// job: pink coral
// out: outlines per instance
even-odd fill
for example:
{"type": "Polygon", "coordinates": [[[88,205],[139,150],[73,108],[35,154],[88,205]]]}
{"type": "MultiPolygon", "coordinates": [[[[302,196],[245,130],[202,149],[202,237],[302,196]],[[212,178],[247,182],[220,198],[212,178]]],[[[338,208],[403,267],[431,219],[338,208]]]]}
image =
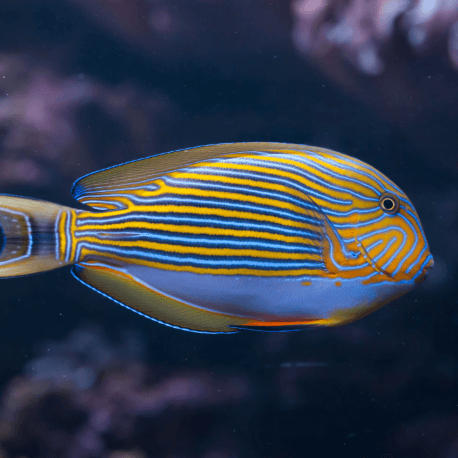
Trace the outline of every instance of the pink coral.
{"type": "MultiPolygon", "coordinates": [[[[171,409],[184,420],[194,412],[231,405],[247,398],[251,392],[250,382],[243,375],[215,376],[203,370],[187,371],[178,371],[165,375],[152,374],[153,368],[142,362],[144,351],[141,338],[136,333],[126,333],[120,343],[114,344],[106,339],[99,329],[93,327],[75,330],[65,342],[44,342],[41,355],[27,365],[24,376],[13,379],[3,396],[3,403],[0,412],[0,455],[3,447],[7,449],[20,449],[29,442],[40,444],[40,456],[49,456],[53,451],[60,450],[64,457],[78,458],[106,456],[122,456],[123,451],[111,448],[107,439],[111,436],[124,443],[137,442],[133,455],[143,456],[142,447],[149,449],[161,441],[160,432],[152,430],[144,439],[138,423],[166,417],[171,409]],[[52,417],[48,418],[46,412],[51,404],[53,411],[52,417]]],[[[211,447],[207,453],[213,453],[211,447]]]]}
{"type": "Polygon", "coordinates": [[[359,71],[371,75],[380,74],[385,68],[383,52],[389,42],[393,39],[397,21],[401,18],[401,29],[414,49],[420,52],[424,52],[432,47],[441,35],[447,38],[450,57],[453,63],[457,65],[456,56],[457,42],[458,4],[455,0],[449,1],[420,0],[414,3],[403,0],[353,0],[349,2],[318,0],[296,0],[293,4],[295,23],[293,31],[293,39],[298,49],[310,56],[323,56],[337,48],[359,71]]]}

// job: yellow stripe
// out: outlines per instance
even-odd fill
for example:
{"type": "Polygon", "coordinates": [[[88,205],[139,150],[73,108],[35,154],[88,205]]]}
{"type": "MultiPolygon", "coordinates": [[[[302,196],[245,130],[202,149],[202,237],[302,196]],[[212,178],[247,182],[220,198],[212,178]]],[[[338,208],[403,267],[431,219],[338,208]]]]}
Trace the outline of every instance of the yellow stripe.
{"type": "MultiPolygon", "coordinates": [[[[387,188],[393,193],[398,194],[398,190],[394,188],[391,181],[385,175],[380,172],[380,177],[372,171],[372,167],[365,163],[349,156],[338,153],[334,155],[327,153],[322,153],[321,156],[329,159],[335,163],[338,163],[353,169],[352,177],[359,181],[363,181],[378,189],[382,193],[386,189],[381,188],[378,182],[383,181],[387,188]],[[363,169],[364,175],[363,175],[362,171],[355,167],[355,162],[363,169]],[[372,180],[368,182],[368,178],[368,174],[372,180]],[[347,160],[351,158],[351,161],[347,160]]],[[[335,165],[329,163],[321,160],[320,156],[316,155],[313,159],[318,163],[322,164],[324,167],[335,170],[341,170],[344,174],[346,170],[337,169],[335,165]]]]}
{"type": "MultiPolygon", "coordinates": [[[[346,181],[344,177],[337,179],[332,176],[327,176],[317,170],[311,168],[301,163],[281,158],[269,157],[263,157],[265,161],[288,164],[294,167],[300,168],[306,172],[310,172],[311,176],[322,176],[326,181],[331,181],[330,185],[336,183],[342,183],[346,186],[339,185],[344,189],[338,191],[332,190],[328,186],[320,184],[310,180],[305,177],[295,173],[286,171],[280,169],[267,167],[244,164],[224,163],[217,163],[199,164],[199,167],[204,166],[221,169],[233,169],[237,170],[258,172],[267,175],[274,175],[283,178],[291,179],[317,191],[325,195],[338,198],[342,196],[342,193],[356,190],[363,195],[368,193],[368,189],[362,186],[360,187],[355,183],[346,181]]],[[[336,169],[335,173],[340,176],[346,171],[336,169]]],[[[187,172],[177,172],[181,174],[187,172]]],[[[250,156],[255,159],[257,157],[250,156]]],[[[375,198],[375,193],[372,194],[375,198]]],[[[360,179],[359,181],[365,182],[360,179]]]]}
{"type": "MultiPolygon", "coordinates": [[[[319,158],[305,154],[297,154],[296,152],[295,156],[301,156],[307,159],[311,160],[327,169],[333,169],[334,173],[340,177],[340,178],[312,167],[299,161],[295,161],[291,159],[287,159],[282,157],[262,157],[267,162],[271,162],[285,164],[301,169],[305,172],[309,173],[311,177],[317,177],[329,182],[329,186],[335,186],[340,187],[344,190],[350,190],[369,197],[375,197],[376,195],[373,191],[368,194],[370,190],[366,187],[354,182],[349,183],[346,177],[348,170],[338,169],[327,163],[319,160],[319,158]]],[[[335,197],[341,195],[341,191],[334,191],[328,188],[325,184],[321,185],[310,181],[299,175],[292,173],[278,170],[279,174],[287,173],[296,177],[297,180],[305,183],[309,183],[309,186],[318,191],[327,190],[328,195],[335,197]]],[[[367,177],[364,176],[357,179],[363,183],[367,183],[367,177]]],[[[380,192],[384,192],[377,183],[374,183],[380,192]]],[[[265,172],[270,173],[272,169],[266,167],[265,172]]],[[[217,167],[219,164],[215,164],[217,167]]]]}
{"type": "MultiPolygon", "coordinates": [[[[321,216],[316,211],[297,206],[292,203],[280,201],[276,199],[265,198],[234,192],[228,192],[212,191],[193,188],[183,188],[171,186],[164,183],[162,189],[164,193],[173,193],[178,196],[187,195],[202,197],[210,197],[218,199],[228,199],[235,200],[269,206],[284,209],[288,209],[296,212],[302,215],[305,215],[313,217],[318,220],[321,220],[321,216]]],[[[307,203],[308,201],[303,202],[307,203]]]]}
{"type": "Polygon", "coordinates": [[[133,229],[137,228],[142,229],[160,230],[170,232],[215,235],[227,235],[237,237],[254,238],[261,238],[271,240],[279,240],[294,243],[305,243],[316,246],[321,246],[320,241],[308,239],[304,237],[292,236],[285,236],[280,234],[243,230],[228,229],[194,226],[177,226],[170,224],[157,223],[159,224],[131,221],[122,223],[106,225],[97,224],[93,225],[79,226],[75,231],[76,237],[79,231],[95,230],[100,231],[118,229],[133,229]]]}
{"type": "MultiPolygon", "coordinates": [[[[298,222],[284,218],[248,212],[244,212],[232,210],[228,210],[210,207],[179,206],[171,205],[159,206],[135,206],[135,212],[144,212],[146,216],[148,214],[190,213],[198,215],[211,216],[220,216],[229,218],[246,219],[275,223],[280,225],[301,228],[312,228],[316,226],[309,225],[303,222],[298,222]]],[[[110,216],[115,216],[116,212],[110,213],[110,216]]],[[[107,217],[106,213],[103,217],[107,217]]],[[[80,225],[78,229],[82,229],[80,225]]]]}
{"type": "Polygon", "coordinates": [[[237,268],[233,269],[223,268],[199,268],[186,265],[177,265],[155,262],[120,256],[109,253],[92,250],[83,247],[81,250],[81,259],[85,262],[89,262],[91,256],[101,256],[119,261],[123,263],[129,263],[133,265],[139,265],[174,271],[183,271],[203,274],[226,275],[241,275],[264,276],[270,277],[287,276],[295,276],[306,275],[323,276],[324,272],[319,269],[298,269],[285,271],[281,270],[256,270],[244,268],[237,268]]]}
{"type": "MultiPolygon", "coordinates": [[[[333,194],[329,192],[329,189],[322,186],[321,188],[327,190],[323,194],[332,198],[345,199],[351,201],[347,204],[339,204],[333,203],[314,195],[313,197],[303,192],[290,188],[286,185],[281,185],[274,183],[244,179],[215,175],[210,175],[187,172],[179,172],[181,173],[172,174],[175,179],[191,179],[203,181],[208,181],[221,183],[241,185],[261,189],[268,187],[268,189],[285,193],[306,201],[311,201],[319,206],[328,208],[337,211],[347,211],[351,209],[353,205],[353,201],[354,197],[347,193],[337,193],[333,194]]],[[[370,208],[375,202],[360,201],[363,208],[370,208]]],[[[309,187],[315,190],[319,191],[315,183],[309,182],[309,187]]],[[[300,181],[297,176],[290,174],[296,181],[300,181]]],[[[304,179],[301,183],[306,183],[304,179]]],[[[247,171],[247,168],[242,169],[247,171]]]]}
{"type": "Polygon", "coordinates": [[[68,242],[66,237],[66,233],[65,229],[66,221],[68,217],[68,212],[66,211],[62,211],[60,215],[60,220],[58,225],[59,229],[59,248],[60,260],[64,261],[65,259],[66,247],[68,242]]]}
{"type": "Polygon", "coordinates": [[[321,261],[321,255],[308,253],[280,252],[275,252],[251,249],[207,248],[196,246],[186,246],[144,241],[112,241],[102,240],[96,237],[85,237],[83,241],[90,243],[95,243],[99,245],[127,247],[138,247],[153,250],[158,250],[179,253],[183,253],[203,255],[234,256],[250,256],[264,258],[287,259],[312,260],[321,261]]]}
{"type": "Polygon", "coordinates": [[[76,226],[77,212],[76,210],[72,210],[70,214],[71,221],[69,230],[70,230],[72,245],[71,243],[70,257],[69,261],[71,262],[75,262],[76,258],[76,243],[75,234],[76,226]]]}
{"type": "MultiPolygon", "coordinates": [[[[296,174],[277,169],[266,169],[265,167],[243,164],[221,163],[213,164],[214,168],[238,170],[245,172],[248,171],[257,172],[268,176],[273,175],[283,178],[289,179],[302,184],[325,195],[328,195],[332,197],[343,198],[342,194],[346,195],[345,191],[337,193],[332,191],[327,187],[316,183],[296,174]]],[[[240,179],[231,177],[226,177],[218,175],[214,175],[198,174],[202,177],[201,180],[222,181],[231,183],[235,183],[240,179]]],[[[266,187],[271,188],[275,186],[282,191],[289,186],[285,185],[281,185],[270,183],[266,181],[247,180],[249,185],[264,188],[266,187]]],[[[187,172],[178,172],[171,174],[173,177],[186,179],[190,179],[194,178],[195,173],[187,172]]]]}

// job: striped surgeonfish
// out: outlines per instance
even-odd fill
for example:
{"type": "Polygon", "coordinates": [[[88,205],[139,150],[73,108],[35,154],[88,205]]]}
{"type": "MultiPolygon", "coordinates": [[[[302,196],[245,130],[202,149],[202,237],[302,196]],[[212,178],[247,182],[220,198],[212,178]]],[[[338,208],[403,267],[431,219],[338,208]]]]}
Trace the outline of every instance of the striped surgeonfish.
{"type": "Polygon", "coordinates": [[[0,220],[3,242],[0,257],[0,278],[40,272],[71,264],[73,274],[78,280],[119,303],[143,315],[174,327],[203,332],[235,332],[240,329],[286,330],[309,325],[338,325],[357,320],[410,290],[424,279],[433,262],[419,218],[412,204],[401,189],[376,169],[356,159],[330,150],[302,145],[275,143],[236,143],[205,146],[159,155],[113,167],[87,175],[74,184],[72,192],[77,201],[92,208],[81,210],[36,200],[5,195],[0,195],[0,220]]]}

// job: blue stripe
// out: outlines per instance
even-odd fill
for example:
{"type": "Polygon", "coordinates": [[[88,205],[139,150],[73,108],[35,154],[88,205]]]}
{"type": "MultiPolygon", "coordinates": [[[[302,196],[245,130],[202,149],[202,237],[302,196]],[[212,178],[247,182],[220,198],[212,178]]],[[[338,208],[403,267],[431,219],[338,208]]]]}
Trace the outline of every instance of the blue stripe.
{"type": "MultiPolygon", "coordinates": [[[[326,151],[330,155],[347,161],[357,165],[358,166],[354,168],[363,175],[379,184],[387,192],[387,184],[397,190],[401,194],[403,194],[403,191],[386,177],[377,170],[371,166],[361,161],[348,156],[342,157],[339,153],[332,151],[326,151]],[[378,180],[368,173],[362,171],[360,168],[361,167],[371,170],[383,183],[378,180]]],[[[332,164],[340,167],[348,170],[352,170],[352,169],[340,163],[334,162],[332,164]]],[[[320,156],[321,159],[326,162],[331,164],[325,157],[320,156]]]]}
{"type": "Polygon", "coordinates": [[[200,181],[193,179],[180,180],[168,177],[164,178],[164,180],[169,186],[180,188],[186,188],[190,187],[197,190],[202,189],[218,192],[218,191],[239,193],[248,196],[258,196],[264,198],[270,198],[282,202],[291,203],[306,210],[317,212],[320,209],[313,203],[304,199],[298,199],[285,193],[283,193],[266,188],[259,189],[239,184],[225,184],[202,181],[200,181]]]}
{"type": "Polygon", "coordinates": [[[149,241],[161,243],[166,241],[174,244],[198,247],[207,247],[211,248],[215,246],[219,248],[236,248],[240,247],[270,251],[287,251],[301,253],[320,254],[323,248],[310,245],[305,243],[301,245],[284,242],[276,240],[271,243],[266,242],[264,239],[246,238],[241,239],[234,236],[229,238],[219,236],[212,239],[204,237],[187,237],[173,236],[162,233],[155,234],[150,231],[143,233],[136,232],[126,233],[126,231],[120,230],[121,234],[117,237],[117,230],[111,230],[107,236],[103,235],[103,230],[101,231],[78,231],[75,237],[94,237],[102,240],[135,241],[149,241]]]}
{"type": "Polygon", "coordinates": [[[77,220],[77,225],[81,227],[85,225],[104,225],[125,223],[129,223],[143,222],[155,224],[171,224],[190,225],[194,227],[200,227],[204,229],[207,227],[232,230],[234,229],[243,231],[250,229],[258,232],[280,234],[290,236],[290,235],[317,239],[321,239],[321,234],[304,228],[296,229],[291,229],[278,224],[252,220],[231,218],[218,219],[208,218],[193,218],[186,214],[178,216],[163,215],[153,216],[150,214],[139,213],[137,218],[137,213],[133,212],[127,215],[121,215],[112,217],[96,218],[86,218],[77,220]]]}
{"type": "Polygon", "coordinates": [[[150,211],[154,213],[159,206],[173,205],[179,207],[189,205],[199,207],[208,207],[210,213],[214,209],[228,209],[238,211],[255,213],[259,215],[266,215],[280,217],[298,222],[302,222],[318,226],[322,226],[322,220],[304,215],[296,211],[287,209],[285,210],[269,205],[260,205],[246,204],[245,202],[232,199],[223,199],[213,200],[212,198],[188,197],[182,197],[179,195],[172,197],[168,195],[162,195],[150,200],[150,205],[155,207],[150,211]]]}
{"type": "MultiPolygon", "coordinates": [[[[376,263],[384,256],[391,246],[392,244],[396,242],[396,238],[394,236],[390,241],[385,247],[376,257],[372,258],[372,260],[376,263]]],[[[367,252],[367,249],[366,250],[367,252]]]]}
{"type": "MultiPolygon", "coordinates": [[[[317,197],[325,201],[341,205],[349,205],[353,202],[350,200],[342,200],[334,199],[329,196],[316,191],[310,187],[306,186],[299,181],[288,178],[281,178],[275,175],[271,175],[261,172],[254,172],[242,171],[242,173],[238,170],[232,171],[228,169],[209,168],[210,175],[217,176],[221,176],[229,178],[250,179],[259,183],[261,187],[268,187],[267,184],[276,184],[288,187],[308,195],[317,197]]],[[[202,181],[205,181],[205,167],[200,167],[193,170],[192,174],[202,174],[202,181]]],[[[180,177],[179,180],[186,182],[189,178],[180,177]]],[[[191,180],[197,180],[194,176],[191,180]]]]}
{"type": "Polygon", "coordinates": [[[411,248],[407,254],[400,261],[398,267],[394,270],[393,275],[394,276],[398,273],[401,268],[403,263],[410,257],[416,248],[417,245],[419,240],[418,239],[417,232],[413,226],[408,219],[401,214],[397,215],[404,219],[410,227],[413,233],[414,233],[415,239],[414,243],[410,240],[409,239],[409,243],[411,243],[411,248]]]}
{"type": "Polygon", "coordinates": [[[171,265],[192,266],[201,268],[214,267],[239,269],[282,270],[304,269],[308,268],[317,269],[323,268],[324,264],[320,261],[301,260],[296,262],[285,259],[280,259],[258,258],[246,256],[240,257],[230,257],[206,255],[190,255],[186,253],[177,253],[174,255],[169,253],[149,250],[143,250],[136,248],[117,248],[110,246],[94,244],[94,243],[81,242],[77,245],[79,251],[83,248],[99,252],[101,254],[108,253],[117,255],[123,257],[135,258],[155,262],[166,262],[171,265]],[[257,259],[263,259],[262,261],[257,259]]]}
{"type": "Polygon", "coordinates": [[[383,269],[387,269],[394,261],[397,257],[399,253],[403,248],[406,242],[407,239],[408,241],[407,233],[402,230],[401,228],[397,228],[391,227],[389,232],[394,232],[392,231],[396,230],[401,233],[403,237],[400,245],[393,255],[389,259],[382,267],[383,269]]]}
{"type": "MultiPolygon", "coordinates": [[[[327,188],[332,189],[338,192],[345,192],[353,196],[369,201],[378,201],[378,199],[368,197],[368,196],[354,191],[348,187],[340,187],[332,185],[329,181],[324,180],[312,174],[308,174],[299,167],[281,165],[276,168],[289,170],[290,172],[303,177],[315,183],[327,188]]],[[[296,162],[305,164],[316,170],[319,170],[325,173],[329,176],[348,182],[352,182],[369,189],[375,194],[379,196],[379,192],[374,188],[363,182],[349,178],[348,175],[339,175],[315,163],[306,157],[294,155],[292,158],[291,155],[283,154],[275,157],[281,157],[296,162]]],[[[269,161],[266,161],[265,167],[269,167],[269,161]]]]}
{"type": "Polygon", "coordinates": [[[430,254],[425,260],[421,266],[420,266],[419,270],[415,276],[413,277],[413,281],[414,280],[419,276],[421,275],[425,267],[431,259],[433,259],[432,255],[430,254]]]}

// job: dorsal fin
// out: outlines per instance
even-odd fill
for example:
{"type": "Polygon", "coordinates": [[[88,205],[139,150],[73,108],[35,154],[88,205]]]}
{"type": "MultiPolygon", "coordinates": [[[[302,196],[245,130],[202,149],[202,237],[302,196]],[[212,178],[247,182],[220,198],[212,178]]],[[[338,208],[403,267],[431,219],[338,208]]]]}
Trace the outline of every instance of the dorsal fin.
{"type": "Polygon", "coordinates": [[[75,182],[71,193],[76,200],[101,210],[115,209],[124,206],[115,200],[113,195],[123,190],[140,186],[147,186],[148,182],[166,174],[203,161],[214,159],[229,155],[238,155],[250,152],[273,152],[312,151],[317,152],[321,149],[300,145],[283,143],[250,142],[246,143],[233,143],[210,145],[175,151],[129,162],[86,175],[75,182]]]}

